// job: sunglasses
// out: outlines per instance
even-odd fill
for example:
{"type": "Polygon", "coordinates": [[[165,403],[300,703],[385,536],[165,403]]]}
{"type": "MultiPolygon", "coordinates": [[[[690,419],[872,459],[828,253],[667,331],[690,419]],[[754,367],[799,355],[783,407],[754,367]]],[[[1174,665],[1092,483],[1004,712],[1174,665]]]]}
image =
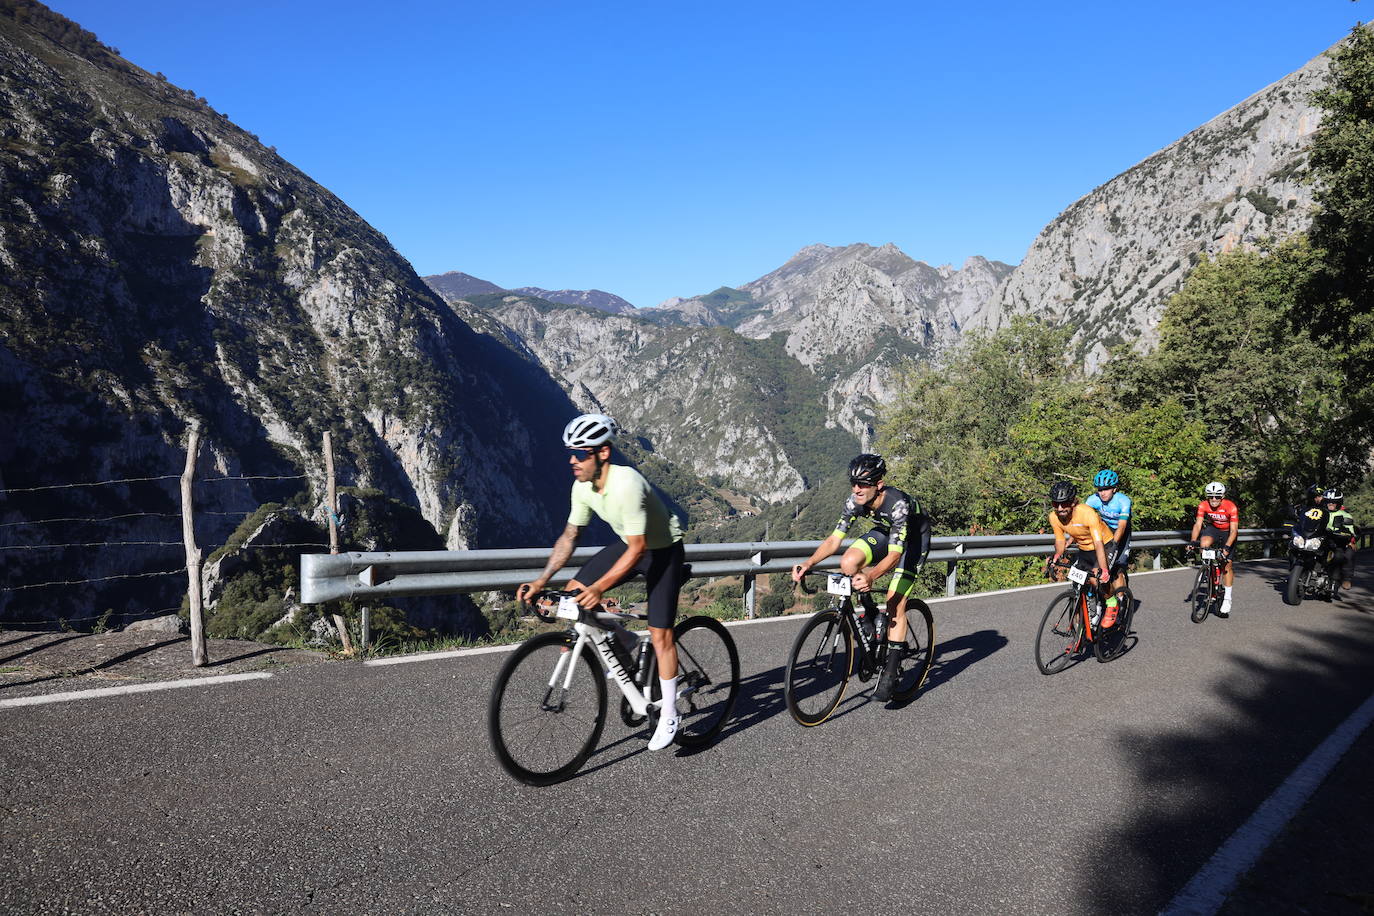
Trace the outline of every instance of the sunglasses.
{"type": "Polygon", "coordinates": [[[1073,507],[1074,503],[1070,502],[1055,502],[1051,505],[1056,509],[1062,509],[1069,508],[1073,507]]]}
{"type": "Polygon", "coordinates": [[[851,485],[866,487],[872,487],[877,485],[877,481],[873,481],[856,478],[850,478],[851,485]]]}
{"type": "Polygon", "coordinates": [[[598,450],[597,448],[586,449],[568,448],[567,450],[572,457],[578,461],[585,461],[587,458],[596,454],[598,450]]]}

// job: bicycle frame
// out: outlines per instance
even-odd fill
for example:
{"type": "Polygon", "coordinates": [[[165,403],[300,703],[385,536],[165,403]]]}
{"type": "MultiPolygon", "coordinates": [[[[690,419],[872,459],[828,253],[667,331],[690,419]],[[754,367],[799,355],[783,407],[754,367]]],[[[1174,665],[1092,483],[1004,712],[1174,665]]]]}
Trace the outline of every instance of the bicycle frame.
{"type": "Polygon", "coordinates": [[[633,673],[627,670],[610,645],[610,640],[616,638],[613,632],[588,621],[587,616],[595,613],[580,607],[572,597],[562,595],[559,599],[556,617],[571,621],[570,633],[576,634],[573,645],[562,653],[549,679],[550,699],[555,690],[569,691],[575,669],[575,661],[587,645],[591,645],[601,663],[603,672],[611,672],[615,683],[637,716],[646,716],[650,707],[660,705],[651,701],[634,681],[633,673]]]}
{"type": "Polygon", "coordinates": [[[1074,601],[1083,619],[1083,634],[1090,643],[1095,641],[1095,633],[1088,601],[1088,586],[1087,582],[1089,575],[1086,570],[1075,565],[1068,568],[1067,575],[1072,583],[1071,587],[1074,592],[1074,601]]]}

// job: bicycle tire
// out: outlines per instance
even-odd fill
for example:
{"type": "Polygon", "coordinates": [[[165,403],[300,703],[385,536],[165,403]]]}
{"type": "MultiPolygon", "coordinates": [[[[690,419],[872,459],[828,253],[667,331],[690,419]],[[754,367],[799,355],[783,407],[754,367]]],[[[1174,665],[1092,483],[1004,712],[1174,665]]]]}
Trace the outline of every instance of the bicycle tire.
{"type": "Polygon", "coordinates": [[[909,598],[906,606],[907,630],[897,682],[891,699],[896,702],[907,702],[914,697],[926,680],[933,665],[935,650],[935,641],[933,616],[928,606],[918,599],[909,598]]]}
{"type": "Polygon", "coordinates": [[[1120,656],[1124,650],[1129,631],[1130,621],[1132,614],[1133,598],[1128,589],[1123,591],[1118,608],[1117,618],[1112,627],[1104,629],[1099,626],[1096,630],[1093,643],[1094,655],[1100,663],[1106,663],[1120,656]]]}
{"type": "Polygon", "coordinates": [[[798,634],[789,655],[785,676],[785,699],[790,713],[799,724],[808,727],[817,726],[828,719],[840,703],[853,670],[854,652],[853,637],[844,618],[835,607],[815,613],[798,634]]]}
{"type": "Polygon", "coordinates": [[[590,647],[584,647],[581,654],[581,670],[575,669],[570,689],[566,693],[550,685],[555,676],[565,674],[564,663],[578,664],[576,659],[559,659],[570,652],[573,642],[567,633],[546,633],[535,636],[516,649],[501,668],[493,688],[488,711],[488,731],[497,760],[510,775],[524,784],[543,786],[569,779],[588,759],[600,738],[607,712],[607,687],[602,671],[590,647]]]}
{"type": "Polygon", "coordinates": [[[1083,626],[1077,591],[1071,588],[1055,596],[1049,604],[1041,620],[1036,639],[1036,663],[1042,674],[1051,675],[1064,669],[1081,648],[1083,637],[1083,626]]]}
{"type": "Polygon", "coordinates": [[[1195,623],[1201,623],[1205,621],[1210,611],[1212,602],[1210,575],[1206,564],[1199,569],[1197,579],[1190,597],[1190,618],[1195,623]]]}
{"type": "MultiPolygon", "coordinates": [[[[680,719],[674,742],[684,747],[700,746],[715,737],[728,719],[737,698],[739,686],[739,661],[737,647],[725,627],[716,619],[704,616],[695,616],[679,622],[673,627],[678,659],[678,695],[676,704],[680,719]]],[[[651,699],[660,700],[661,693],[654,663],[651,667],[649,685],[651,699]]],[[[657,714],[649,716],[650,723],[656,726],[657,714]]]]}

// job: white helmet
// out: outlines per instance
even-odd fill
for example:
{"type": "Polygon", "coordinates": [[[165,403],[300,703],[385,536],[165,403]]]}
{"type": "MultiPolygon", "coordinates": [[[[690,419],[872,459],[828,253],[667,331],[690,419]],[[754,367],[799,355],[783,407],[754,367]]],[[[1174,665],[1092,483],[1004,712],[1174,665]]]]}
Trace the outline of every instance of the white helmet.
{"type": "Polygon", "coordinates": [[[1213,497],[1222,498],[1226,495],[1226,488],[1222,483],[1214,481],[1207,484],[1205,488],[1205,495],[1209,498],[1213,497]]]}
{"type": "Polygon", "coordinates": [[[610,417],[602,414],[585,414],[577,417],[568,423],[563,432],[562,440],[565,446],[571,448],[591,448],[610,443],[620,431],[617,422],[610,417]]]}

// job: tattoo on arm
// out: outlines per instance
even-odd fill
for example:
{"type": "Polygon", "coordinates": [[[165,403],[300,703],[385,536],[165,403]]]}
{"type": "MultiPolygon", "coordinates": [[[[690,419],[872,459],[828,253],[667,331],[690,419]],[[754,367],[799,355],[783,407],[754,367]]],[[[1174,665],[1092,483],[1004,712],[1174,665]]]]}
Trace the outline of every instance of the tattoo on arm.
{"type": "Polygon", "coordinates": [[[546,580],[551,577],[566,564],[574,549],[580,533],[580,527],[569,524],[553,546],[550,557],[539,578],[546,580]]]}

